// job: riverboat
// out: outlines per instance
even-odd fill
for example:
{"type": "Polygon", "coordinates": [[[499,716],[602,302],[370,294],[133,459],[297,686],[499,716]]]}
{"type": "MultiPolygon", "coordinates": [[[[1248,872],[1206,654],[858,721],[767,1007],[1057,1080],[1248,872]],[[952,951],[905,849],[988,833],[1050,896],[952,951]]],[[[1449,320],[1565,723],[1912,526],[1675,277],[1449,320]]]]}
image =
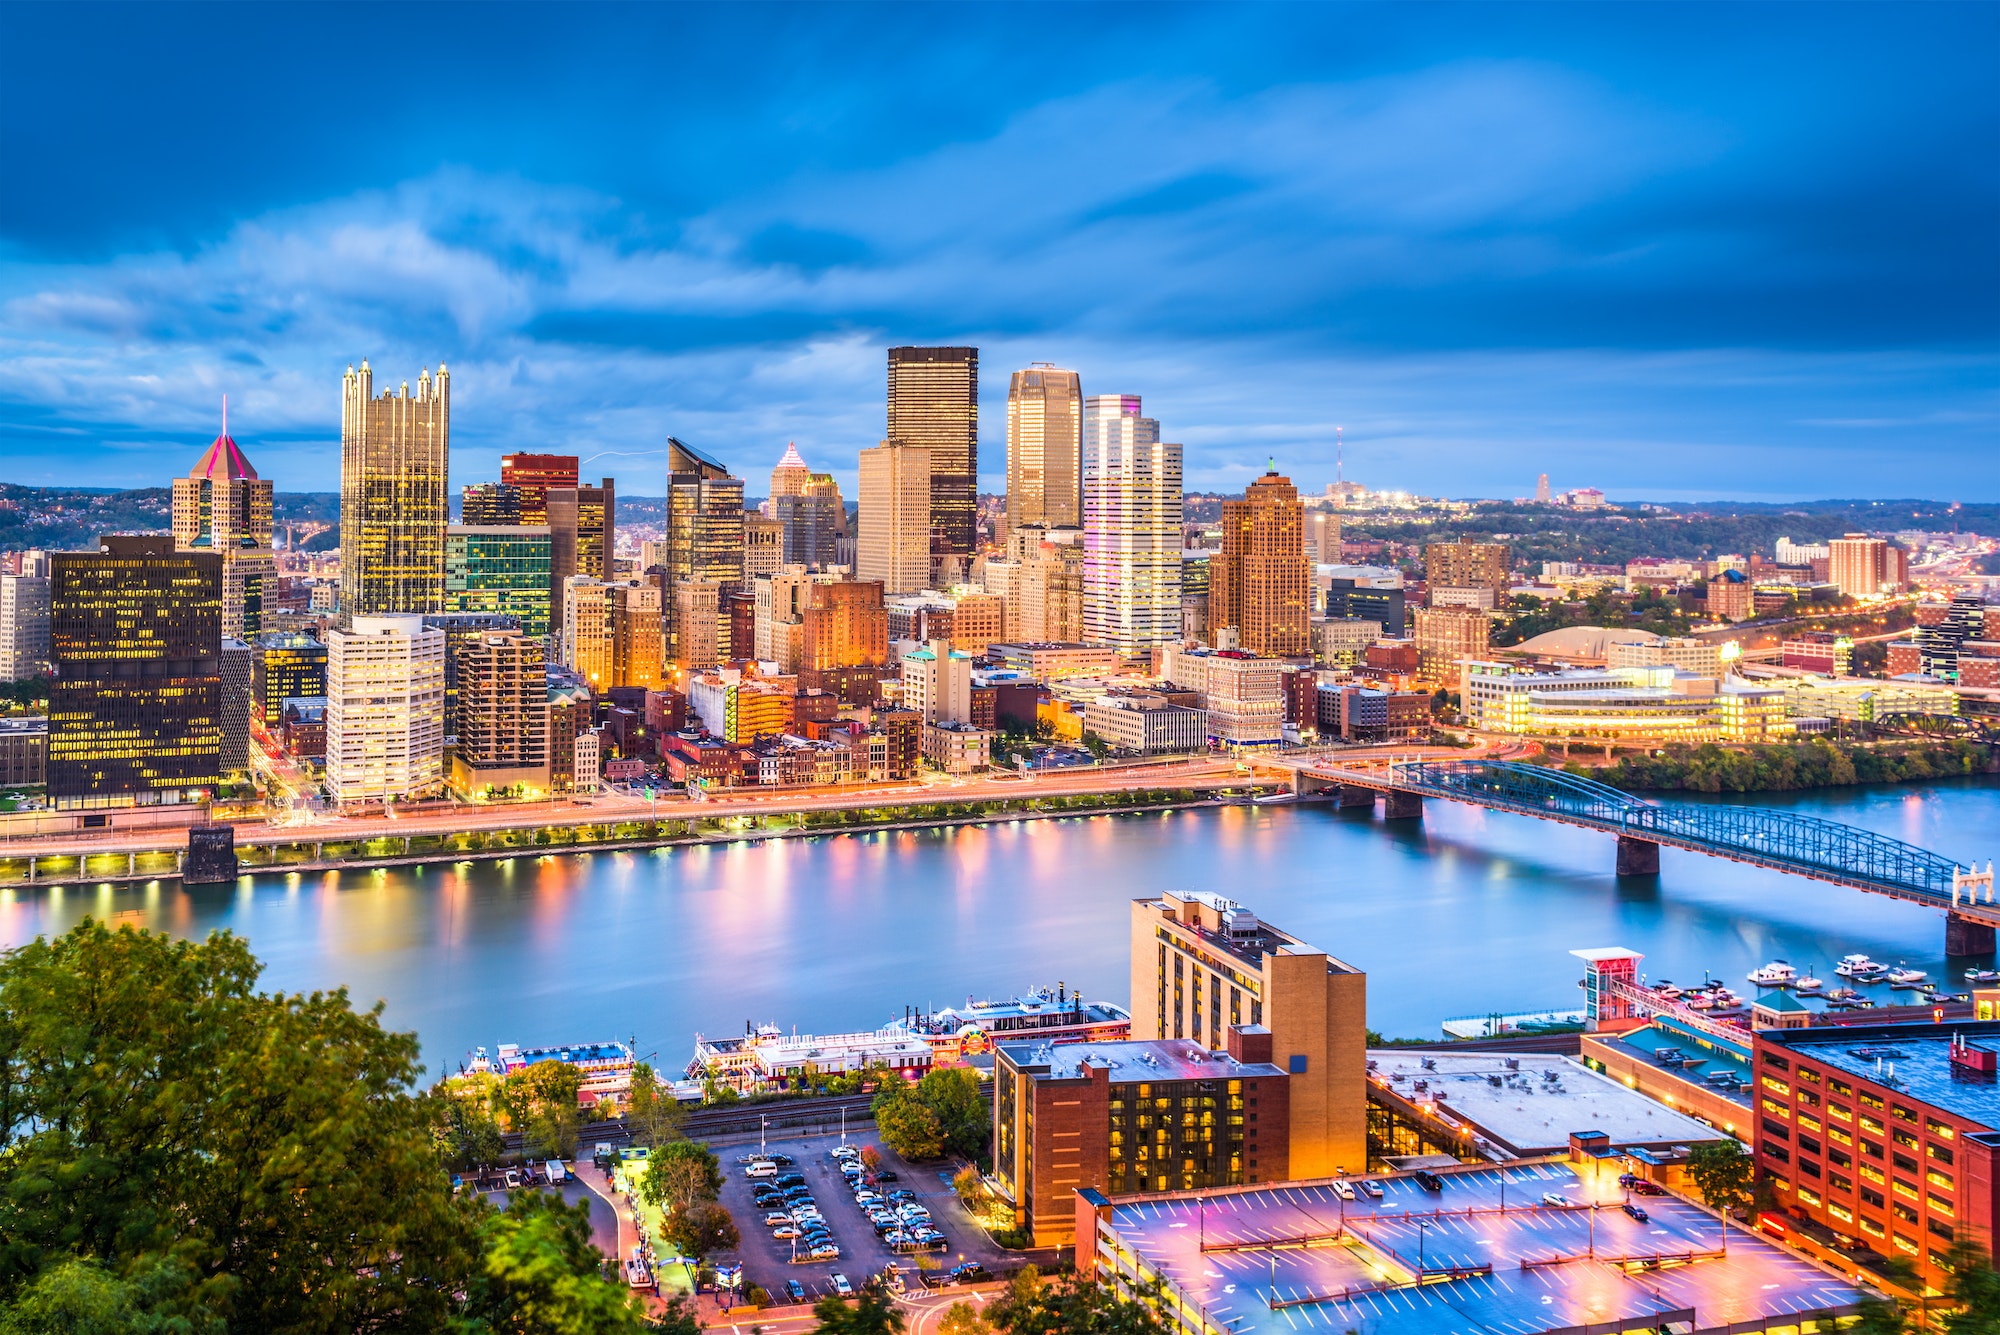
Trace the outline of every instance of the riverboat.
{"type": "Polygon", "coordinates": [[[1762,988],[1783,988],[1791,986],[1798,978],[1797,971],[1788,963],[1782,960],[1775,960],[1759,969],[1751,971],[1746,980],[1762,988]]]}
{"type": "Polygon", "coordinates": [[[995,1044],[1016,1041],[1058,1044],[1122,1041],[1131,1038],[1131,1016],[1125,1008],[1111,1003],[1089,1003],[1060,983],[1053,993],[1043,986],[1011,999],[976,1001],[969,996],[963,1006],[943,1008],[927,1014],[912,1007],[885,1028],[922,1039],[931,1049],[932,1063],[942,1065],[961,1064],[970,1058],[990,1051],[995,1044]]]}

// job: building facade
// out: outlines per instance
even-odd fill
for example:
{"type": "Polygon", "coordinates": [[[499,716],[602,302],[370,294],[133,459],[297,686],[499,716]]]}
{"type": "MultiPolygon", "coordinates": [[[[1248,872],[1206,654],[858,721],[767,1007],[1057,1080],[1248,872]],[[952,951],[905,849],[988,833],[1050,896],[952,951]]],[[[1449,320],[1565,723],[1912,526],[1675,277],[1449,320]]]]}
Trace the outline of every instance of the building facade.
{"type": "Polygon", "coordinates": [[[612,579],[612,562],[615,549],[616,480],[602,477],[598,486],[550,487],[545,494],[546,523],[550,533],[550,583],[553,607],[558,605],[563,581],[576,576],[600,580],[612,579]]]}
{"type": "Polygon", "coordinates": [[[1490,624],[1486,613],[1475,607],[1433,605],[1416,609],[1414,636],[1420,659],[1420,673],[1427,683],[1449,689],[1457,687],[1463,674],[1462,664],[1467,660],[1482,660],[1487,656],[1490,624]]]}
{"type": "Polygon", "coordinates": [[[1182,450],[1179,444],[1161,442],[1158,421],[1140,415],[1140,397],[1135,395],[1096,395],[1086,400],[1083,425],[1082,470],[1084,548],[1083,589],[1083,636],[1089,640],[1112,645],[1124,654],[1135,655],[1180,636],[1182,595],[1182,450]]]}
{"type": "Polygon", "coordinates": [[[880,582],[886,594],[897,594],[924,589],[930,582],[932,487],[931,477],[932,457],[929,449],[893,439],[859,455],[859,503],[856,566],[857,579],[880,582]]]}
{"type": "Polygon", "coordinates": [[[549,707],[545,654],[541,638],[518,631],[484,631],[459,650],[456,665],[457,687],[451,778],[452,791],[465,800],[488,801],[505,797],[530,800],[550,792],[549,707]]]}
{"type": "Polygon", "coordinates": [[[225,413],[224,428],[186,476],[172,479],[172,529],[177,547],[194,551],[213,551],[223,559],[223,635],[240,638],[259,631],[266,595],[276,595],[277,568],[273,549],[273,483],[261,478],[228,432],[225,413]]]}
{"type": "Polygon", "coordinates": [[[1888,590],[1888,544],[1886,540],[1859,533],[1850,533],[1829,543],[1829,578],[1841,595],[1858,599],[1874,598],[1888,590]]]}
{"type": "MultiPolygon", "coordinates": [[[[928,497],[927,534],[934,534],[939,554],[970,555],[976,547],[976,496],[978,429],[978,349],[970,347],[903,347],[888,349],[886,441],[928,451],[924,484],[928,497]]],[[[861,578],[888,578],[884,575],[863,570],[861,578]]],[[[867,514],[868,498],[862,495],[862,514],[867,514]]],[[[891,584],[889,592],[904,592],[904,587],[891,584]]]]}
{"type": "Polygon", "coordinates": [[[926,722],[971,723],[972,661],[968,654],[954,650],[950,641],[939,639],[903,654],[901,660],[904,707],[920,714],[926,722]]]}
{"type": "Polygon", "coordinates": [[[467,526],[511,526],[521,524],[521,490],[507,483],[487,483],[467,484],[461,490],[460,524],[467,526]]]}
{"type": "Polygon", "coordinates": [[[223,558],[215,552],[178,550],[171,536],[105,537],[96,552],[59,552],[51,556],[51,681],[48,747],[48,798],[58,810],[203,801],[220,781],[223,726],[221,643],[223,558]]]}
{"type": "Polygon", "coordinates": [[[528,635],[546,637],[551,633],[552,535],[547,525],[466,525],[447,528],[445,544],[445,612],[511,616],[528,635]]]}
{"type": "Polygon", "coordinates": [[[1208,618],[1211,643],[1222,644],[1222,632],[1234,631],[1236,646],[1250,653],[1280,657],[1309,657],[1312,652],[1309,623],[1312,575],[1304,554],[1303,507],[1290,480],[1272,471],[1253,481],[1242,498],[1222,502],[1222,549],[1211,559],[1208,618]]]}
{"type": "Polygon", "coordinates": [[[426,367],[412,397],[406,382],[399,392],[374,395],[372,370],[365,360],[357,373],[351,366],[342,381],[341,611],[343,617],[436,612],[443,608],[444,538],[449,519],[449,373],[441,363],[434,381],[426,367]]]}
{"type": "Polygon", "coordinates": [[[1131,989],[1134,1039],[1185,1041],[1215,1051],[1226,1051],[1233,1028],[1258,1025],[1269,1031],[1270,1061],[1289,1076],[1289,1134],[1286,1172],[1293,1178],[1328,1177],[1367,1169],[1366,974],[1260,920],[1254,912],[1219,895],[1203,892],[1134,900],[1131,909],[1131,989]]]}
{"type": "Polygon", "coordinates": [[[0,574],[0,681],[22,681],[46,675],[51,671],[50,647],[51,585],[48,575],[0,574]]]}
{"type": "Polygon", "coordinates": [[[1455,543],[1427,545],[1424,550],[1427,603],[1434,606],[1447,605],[1436,597],[1440,590],[1484,589],[1491,596],[1490,608],[1505,604],[1511,582],[1511,555],[1508,547],[1500,544],[1477,543],[1462,538],[1455,543]]]}
{"type": "Polygon", "coordinates": [[[501,483],[518,489],[519,523],[544,526],[548,523],[546,495],[550,487],[573,488],[579,485],[579,460],[577,456],[521,453],[501,456],[501,483]]]}
{"type": "Polygon", "coordinates": [[[1007,456],[1006,519],[1010,530],[1024,524],[1075,526],[1082,524],[1082,404],[1079,373],[1041,362],[1011,375],[1007,405],[1007,456]]]}
{"type": "Polygon", "coordinates": [[[253,641],[255,649],[252,686],[253,707],[268,728],[275,729],[281,724],[284,700],[321,698],[326,695],[327,648],[321,640],[303,632],[268,632],[253,641]]]}
{"type": "Polygon", "coordinates": [[[659,576],[669,659],[678,664],[716,661],[715,654],[728,651],[725,595],[746,587],[744,485],[722,461],[670,436],[669,455],[667,542],[659,576]],[[691,603],[679,596],[679,585],[703,581],[717,586],[714,598],[699,597],[691,603]],[[694,620],[683,619],[683,606],[687,606],[694,620]]]}
{"type": "Polygon", "coordinates": [[[444,784],[445,688],[445,632],[424,627],[422,617],[405,615],[355,617],[349,627],[329,633],[326,729],[326,780],[336,800],[342,804],[387,802],[435,795],[444,784]]]}

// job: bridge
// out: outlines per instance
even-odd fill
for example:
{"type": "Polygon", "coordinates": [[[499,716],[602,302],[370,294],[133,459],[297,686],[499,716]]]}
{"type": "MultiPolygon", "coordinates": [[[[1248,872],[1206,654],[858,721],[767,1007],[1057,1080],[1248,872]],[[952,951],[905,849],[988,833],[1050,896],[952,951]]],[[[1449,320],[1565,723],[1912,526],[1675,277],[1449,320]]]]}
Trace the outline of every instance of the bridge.
{"type": "Polygon", "coordinates": [[[1994,902],[1992,864],[1983,873],[1906,842],[1845,824],[1785,811],[1739,806],[1664,802],[1645,799],[1590,779],[1546,767],[1494,759],[1414,760],[1365,769],[1340,766],[1323,757],[1297,761],[1294,781],[1300,792],[1338,787],[1341,806],[1371,805],[1381,795],[1387,820],[1421,818],[1423,799],[1436,798],[1554,821],[1615,835],[1618,875],[1657,874],[1660,846],[1674,847],[1821,880],[1942,910],[1947,913],[1947,955],[1992,952],[2000,922],[2000,903],[1994,902]]]}

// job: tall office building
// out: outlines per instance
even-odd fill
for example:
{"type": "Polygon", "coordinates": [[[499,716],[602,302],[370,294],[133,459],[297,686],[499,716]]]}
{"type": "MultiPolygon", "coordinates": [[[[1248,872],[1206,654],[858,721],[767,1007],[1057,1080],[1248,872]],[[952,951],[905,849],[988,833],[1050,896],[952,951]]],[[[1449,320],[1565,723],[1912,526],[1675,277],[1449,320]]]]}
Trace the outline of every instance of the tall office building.
{"type": "Polygon", "coordinates": [[[1341,563],[1341,520],[1339,515],[1324,509],[1314,509],[1307,512],[1305,522],[1305,545],[1308,562],[1312,565],[1341,563]]]}
{"type": "Polygon", "coordinates": [[[682,633],[692,634],[706,655],[706,644],[727,639],[727,625],[683,625],[679,586],[691,581],[715,583],[714,613],[705,613],[709,600],[700,597],[690,606],[695,617],[726,616],[725,595],[744,588],[747,534],[743,484],[722,461],[669,436],[667,532],[663,547],[649,549],[657,566],[668,661],[684,665],[689,657],[677,649],[682,633]]]}
{"type": "Polygon", "coordinates": [[[829,473],[810,473],[799,494],[778,497],[773,504],[773,516],[782,528],[782,565],[801,565],[823,570],[839,563],[839,540],[846,535],[845,507],[836,481],[829,473]]]}
{"type": "Polygon", "coordinates": [[[744,514],[743,582],[746,586],[758,577],[771,575],[784,564],[784,524],[747,509],[744,514]]]}
{"type": "Polygon", "coordinates": [[[1158,422],[1140,415],[1142,403],[1137,395],[1090,396],[1084,406],[1082,455],[1084,552],[1083,571],[1083,639],[1116,647],[1123,654],[1142,653],[1151,645],[1178,640],[1181,626],[1182,502],[1182,446],[1160,441],[1158,422]]]}
{"type": "Polygon", "coordinates": [[[1303,658],[1311,654],[1309,615],[1312,576],[1304,555],[1303,506],[1291,481],[1271,470],[1248,486],[1244,497],[1222,502],[1222,548],[1210,561],[1209,630],[1213,641],[1225,631],[1235,630],[1238,647],[1256,655],[1303,658]]]}
{"type": "Polygon", "coordinates": [[[551,537],[551,607],[559,605],[562,582],[576,575],[597,580],[611,579],[615,546],[616,502],[614,478],[602,478],[598,486],[550,487],[544,495],[544,506],[551,537]]]}
{"type": "Polygon", "coordinates": [[[1420,678],[1433,685],[1456,689],[1462,678],[1464,661],[1481,661],[1487,656],[1489,643],[1489,620],[1486,612],[1477,607],[1461,606],[1433,606],[1416,608],[1414,636],[1420,659],[1420,678]]]}
{"type": "Polygon", "coordinates": [[[260,477],[227,431],[225,400],[223,429],[186,476],[172,479],[172,530],[178,549],[216,552],[223,560],[223,634],[236,638],[258,631],[266,592],[275,594],[277,574],[273,538],[273,483],[260,477]]]}
{"type": "Polygon", "coordinates": [[[802,670],[826,671],[859,667],[878,667],[886,664],[888,644],[884,587],[878,580],[813,583],[806,591],[806,602],[802,614],[802,670]]]}
{"type": "Polygon", "coordinates": [[[425,627],[421,615],[354,616],[346,627],[329,632],[326,725],[326,783],[341,804],[395,801],[435,795],[444,783],[445,691],[445,631],[425,627]]]}
{"type": "Polygon", "coordinates": [[[1859,599],[1875,597],[1882,593],[1887,585],[1888,545],[1885,540],[1858,533],[1850,533],[1829,543],[1830,554],[1829,579],[1843,596],[1859,599]]]}
{"type": "Polygon", "coordinates": [[[578,456],[538,454],[514,454],[503,456],[501,462],[501,483],[519,490],[519,523],[532,525],[547,524],[546,493],[552,486],[573,488],[579,485],[579,461],[578,456]]]}
{"type": "Polygon", "coordinates": [[[525,634],[542,638],[551,634],[552,535],[548,525],[464,525],[447,528],[445,547],[445,611],[456,613],[476,613],[512,617],[525,634]]]}
{"type": "Polygon", "coordinates": [[[1425,550],[1426,603],[1435,606],[1440,604],[1439,592],[1443,590],[1482,590],[1491,593],[1491,607],[1505,605],[1511,583],[1511,556],[1509,547],[1501,544],[1477,543],[1462,538],[1455,543],[1426,545],[1425,550]]]}
{"type": "Polygon", "coordinates": [[[615,684],[612,665],[613,651],[612,609],[615,599],[615,586],[609,582],[585,576],[572,576],[564,581],[563,614],[557,652],[561,663],[579,676],[596,693],[601,693],[615,684]]]}
{"type": "Polygon", "coordinates": [[[932,481],[932,450],[893,439],[859,453],[859,501],[856,578],[879,581],[888,595],[919,591],[929,585],[934,487],[932,481]]]}
{"type": "Polygon", "coordinates": [[[252,645],[240,639],[225,636],[220,639],[220,681],[219,714],[221,729],[219,768],[224,775],[241,774],[250,769],[251,721],[254,704],[254,681],[257,652],[252,645]]]}
{"type": "Polygon", "coordinates": [[[722,587],[717,581],[704,579],[685,579],[672,586],[675,603],[672,619],[678,629],[672,644],[672,660],[681,684],[685,688],[690,673],[719,664],[730,654],[730,628],[722,587]]]}
{"type": "Polygon", "coordinates": [[[340,609],[344,620],[352,617],[437,611],[443,605],[443,539],[448,521],[449,375],[442,363],[434,381],[426,367],[412,397],[406,381],[397,392],[374,396],[372,370],[365,359],[358,373],[350,366],[343,380],[340,609]]]}
{"type": "Polygon", "coordinates": [[[45,675],[50,671],[50,578],[45,574],[0,574],[0,681],[22,681],[45,675]]]}
{"type": "Polygon", "coordinates": [[[517,486],[490,482],[467,485],[461,489],[460,524],[467,526],[511,526],[521,524],[521,491],[517,486]]]}
{"type": "Polygon", "coordinates": [[[203,801],[220,780],[223,721],[221,645],[222,557],[215,552],[178,550],[169,536],[105,536],[96,552],[58,552],[52,556],[50,642],[54,673],[50,694],[47,790],[52,806],[68,809],[203,801]]]}
{"type": "Polygon", "coordinates": [[[661,591],[657,585],[639,581],[617,583],[612,601],[612,685],[656,690],[665,685],[663,666],[663,611],[661,591]]]}
{"type": "Polygon", "coordinates": [[[795,443],[789,442],[777,465],[773,468],[770,481],[769,498],[774,502],[781,497],[801,495],[811,472],[796,449],[795,443]]]}
{"type": "Polygon", "coordinates": [[[1022,525],[1077,526],[1083,522],[1083,406],[1078,372],[1039,363],[1011,375],[1007,408],[1007,453],[1006,516],[1009,529],[1022,525]]]}
{"type": "Polygon", "coordinates": [[[1367,1165],[1366,978],[1363,972],[1260,920],[1254,912],[1217,894],[1171,893],[1131,903],[1131,1037],[1136,1040],[1185,1040],[1215,1050],[1225,1049],[1232,1026],[1261,1026],[1269,1031],[1273,1062],[1290,1075],[1290,1175],[1300,1180],[1364,1171],[1367,1165]]]}
{"type": "Polygon", "coordinates": [[[939,554],[970,555],[975,549],[978,422],[978,350],[970,347],[898,347],[888,351],[887,440],[928,450],[929,529],[933,532],[939,554]]]}
{"type": "Polygon", "coordinates": [[[327,650],[325,644],[307,633],[295,632],[266,632],[253,641],[252,680],[253,707],[269,729],[281,725],[285,700],[324,698],[327,693],[327,650]]]}
{"type": "Polygon", "coordinates": [[[453,731],[456,739],[451,766],[451,788],[463,798],[479,802],[499,797],[531,798],[550,791],[550,773],[548,685],[542,640],[518,631],[497,630],[481,633],[460,649],[457,665],[458,687],[453,731]]]}
{"type": "Polygon", "coordinates": [[[1547,473],[1540,473],[1538,477],[1535,492],[1536,503],[1547,504],[1551,501],[1551,494],[1549,480],[1547,473]]]}

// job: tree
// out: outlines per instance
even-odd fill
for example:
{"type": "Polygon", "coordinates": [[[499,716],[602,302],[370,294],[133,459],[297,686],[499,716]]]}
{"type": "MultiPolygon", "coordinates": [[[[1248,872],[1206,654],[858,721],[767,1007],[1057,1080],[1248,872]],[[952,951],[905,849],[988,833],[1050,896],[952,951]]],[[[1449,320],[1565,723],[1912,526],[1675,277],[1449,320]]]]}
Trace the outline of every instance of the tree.
{"type": "Polygon", "coordinates": [[[921,1161],[938,1158],[944,1153],[946,1141],[944,1129],[936,1113],[921,1100],[913,1087],[907,1084],[901,1084],[877,1095],[871,1107],[882,1140],[906,1159],[921,1161]]]}
{"type": "Polygon", "coordinates": [[[499,1088],[498,1097],[514,1130],[524,1134],[531,1157],[574,1157],[582,1120],[577,1100],[583,1079],[581,1070],[570,1062],[538,1062],[509,1073],[499,1088]]]}
{"type": "Polygon", "coordinates": [[[888,1294],[873,1280],[862,1286],[856,1302],[852,1305],[837,1296],[828,1295],[815,1304],[814,1315],[819,1321],[817,1329],[823,1335],[896,1335],[904,1330],[904,1319],[888,1294]]]}
{"type": "Polygon", "coordinates": [[[1947,1259],[1952,1274],[1946,1290],[1957,1310],[1945,1315],[1943,1322],[1947,1335],[2000,1335],[2000,1273],[1996,1273],[1992,1258],[1974,1244],[1962,1240],[1953,1246],[1947,1259]]]}
{"type": "Polygon", "coordinates": [[[446,1098],[416,1092],[417,1038],[383,1030],[379,1010],[356,1013],[343,992],[291,995],[258,993],[260,966],[240,938],[220,932],[197,944],[85,920],[67,934],[0,954],[0,1143],[8,1146],[0,1182],[0,1305],[7,1334],[88,1331],[101,1318],[126,1329],[199,1335],[226,1330],[344,1331],[383,1330],[525,1331],[503,1301],[478,1304],[501,1287],[535,1295],[543,1331],[638,1329],[614,1320],[624,1290],[602,1279],[581,1210],[568,1230],[533,1206],[502,1216],[477,1196],[454,1197],[444,1156],[451,1134],[446,1098]]]}
{"type": "Polygon", "coordinates": [[[504,1138],[483,1091],[462,1092],[446,1090],[438,1132],[441,1151],[447,1164],[454,1169],[467,1170],[499,1161],[505,1153],[504,1138]]]}
{"type": "Polygon", "coordinates": [[[691,1141],[676,1141],[652,1151],[638,1185],[641,1200],[670,1214],[684,1212],[701,1203],[714,1201],[722,1190],[723,1178],[717,1156],[705,1146],[691,1141]]]}
{"type": "Polygon", "coordinates": [[[524,1335],[592,1335],[596,1332],[638,1332],[648,1329],[641,1299],[602,1280],[602,1256],[591,1243],[588,1204],[568,1205],[553,1193],[536,1191],[516,1194],[505,1211],[492,1211],[480,1224],[483,1261],[468,1290],[466,1314],[475,1330],[524,1335]]]}
{"type": "Polygon", "coordinates": [[[677,1098],[661,1093],[652,1066],[640,1061],[634,1065],[625,1114],[632,1144],[649,1147],[664,1145],[681,1137],[686,1112],[677,1098]]]}
{"type": "Polygon", "coordinates": [[[1145,1301],[1121,1298],[1111,1287],[1073,1273],[1053,1283],[1044,1283],[1032,1266],[1015,1275],[1005,1295],[987,1311],[992,1326],[1015,1335],[1163,1335],[1164,1327],[1145,1301]]]}
{"type": "Polygon", "coordinates": [[[862,1146],[860,1153],[860,1159],[863,1166],[869,1173],[879,1172],[883,1163],[883,1158],[878,1148],[871,1144],[862,1146]]]}
{"type": "Polygon", "coordinates": [[[940,1318],[938,1326],[939,1335],[992,1335],[995,1328],[970,1305],[964,1302],[954,1302],[940,1318]]]}
{"type": "Polygon", "coordinates": [[[664,1235],[683,1255],[697,1260],[722,1252],[732,1251],[740,1245],[740,1234],[729,1211],[714,1201],[703,1201],[668,1213],[664,1226],[664,1235]]]}
{"type": "Polygon", "coordinates": [[[1752,1195],[1754,1163],[1739,1142],[1732,1138],[1695,1146],[1689,1158],[1686,1174],[1709,1207],[1722,1210],[1749,1205],[1752,1195]]]}
{"type": "Polygon", "coordinates": [[[918,1096],[937,1116],[948,1152],[975,1159],[985,1152],[991,1133],[991,1114],[984,1097],[978,1074],[970,1067],[940,1067],[928,1071],[916,1087],[918,1096]]]}

